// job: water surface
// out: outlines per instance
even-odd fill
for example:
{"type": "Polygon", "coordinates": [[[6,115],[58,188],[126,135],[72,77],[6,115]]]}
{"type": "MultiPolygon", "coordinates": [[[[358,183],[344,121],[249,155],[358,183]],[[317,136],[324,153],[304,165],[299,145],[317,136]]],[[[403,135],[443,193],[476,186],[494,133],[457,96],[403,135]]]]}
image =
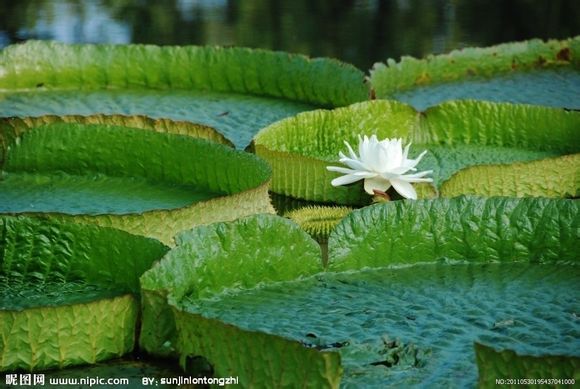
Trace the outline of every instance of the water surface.
{"type": "Polygon", "coordinates": [[[562,39],[580,34],[580,2],[573,0],[516,0],[512,1],[492,0],[300,0],[289,1],[267,0],[60,0],[0,0],[0,46],[29,39],[49,39],[72,43],[146,43],[164,45],[230,45],[262,48],[337,58],[354,64],[365,71],[375,62],[407,55],[422,57],[432,53],[437,54],[464,47],[483,46],[535,38],[546,39],[562,39]]]}

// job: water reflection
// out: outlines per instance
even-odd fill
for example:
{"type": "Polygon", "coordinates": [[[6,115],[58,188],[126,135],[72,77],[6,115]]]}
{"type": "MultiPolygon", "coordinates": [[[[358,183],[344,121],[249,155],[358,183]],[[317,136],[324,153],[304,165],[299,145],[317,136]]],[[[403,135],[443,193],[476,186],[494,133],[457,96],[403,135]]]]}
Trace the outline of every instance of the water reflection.
{"type": "Polygon", "coordinates": [[[353,63],[363,69],[369,69],[375,61],[407,55],[421,56],[431,53],[438,53],[465,46],[484,45],[533,38],[563,38],[580,34],[580,2],[573,0],[520,0],[507,2],[499,0],[298,0],[291,1],[261,0],[0,0],[0,46],[28,39],[53,39],[66,42],[151,43],[156,44],[205,44],[246,46],[298,52],[314,56],[331,56],[353,63]]]}

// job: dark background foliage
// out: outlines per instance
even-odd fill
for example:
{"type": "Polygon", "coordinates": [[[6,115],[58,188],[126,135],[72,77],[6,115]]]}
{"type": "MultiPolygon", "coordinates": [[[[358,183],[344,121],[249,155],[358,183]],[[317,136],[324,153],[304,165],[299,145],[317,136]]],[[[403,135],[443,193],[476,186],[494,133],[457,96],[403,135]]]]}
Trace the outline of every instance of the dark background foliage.
{"type": "Polygon", "coordinates": [[[485,46],[499,43],[533,38],[560,39],[580,34],[580,1],[576,0],[283,0],[0,0],[0,47],[29,39],[52,39],[68,42],[148,43],[165,45],[204,44],[249,46],[303,53],[313,56],[331,56],[350,62],[365,70],[371,67],[374,62],[406,55],[421,57],[430,53],[440,53],[467,46],[485,46]]]}

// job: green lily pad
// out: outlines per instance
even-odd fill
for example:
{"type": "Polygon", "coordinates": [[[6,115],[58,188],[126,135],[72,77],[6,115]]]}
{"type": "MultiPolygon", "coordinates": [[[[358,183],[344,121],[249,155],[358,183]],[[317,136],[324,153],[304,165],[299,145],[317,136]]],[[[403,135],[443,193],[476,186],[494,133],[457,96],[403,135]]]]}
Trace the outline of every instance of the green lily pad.
{"type": "Polygon", "coordinates": [[[25,274],[29,279],[22,279],[4,276],[0,276],[1,285],[0,290],[0,306],[3,310],[20,311],[32,308],[45,307],[51,307],[87,303],[98,300],[115,298],[124,295],[123,289],[105,289],[101,286],[90,284],[80,280],[76,280],[65,282],[61,279],[55,280],[43,277],[39,280],[36,274],[25,274]]]}
{"type": "Polygon", "coordinates": [[[520,385],[562,387],[574,384],[580,377],[580,357],[574,356],[545,354],[541,355],[521,355],[510,349],[499,350],[476,342],[475,351],[479,374],[478,387],[483,388],[495,387],[503,382],[504,385],[520,385]]]}
{"type": "Polygon", "coordinates": [[[338,107],[368,98],[368,87],[363,83],[364,74],[353,66],[330,59],[310,59],[301,55],[240,48],[198,47],[160,47],[148,45],[70,45],[53,42],[30,41],[24,44],[6,47],[0,55],[0,116],[37,116],[50,114],[61,115],[69,114],[86,115],[96,113],[142,115],[201,123],[215,128],[240,147],[246,146],[258,129],[278,120],[303,111],[324,107],[338,107]]]}
{"type": "Polygon", "coordinates": [[[34,370],[63,367],[96,362],[120,356],[133,350],[139,309],[139,276],[168,251],[167,247],[152,239],[131,235],[125,232],[101,227],[61,223],[46,219],[1,216],[0,221],[0,308],[0,371],[13,371],[17,369],[34,370]]]}
{"type": "Polygon", "coordinates": [[[479,194],[487,196],[510,196],[521,197],[529,194],[540,193],[548,197],[580,197],[580,153],[562,156],[535,161],[515,163],[509,166],[503,165],[476,166],[459,171],[454,175],[452,180],[445,182],[441,187],[441,194],[451,197],[461,194],[479,194]]]}
{"type": "Polygon", "coordinates": [[[503,44],[484,48],[470,48],[454,51],[448,54],[427,57],[421,60],[410,57],[403,57],[399,63],[389,59],[386,64],[376,63],[370,73],[371,86],[379,98],[393,98],[409,104],[419,110],[423,110],[447,100],[470,99],[531,104],[576,109],[580,108],[580,61],[578,60],[580,51],[580,36],[571,39],[545,42],[537,40],[503,44]]]}
{"type": "Polygon", "coordinates": [[[0,183],[0,212],[12,214],[45,214],[60,220],[71,220],[119,228],[137,234],[154,237],[171,245],[174,234],[196,225],[219,220],[229,220],[252,213],[273,211],[267,193],[270,170],[266,163],[251,155],[225,146],[188,136],[108,125],[56,122],[35,128],[29,126],[23,121],[15,121],[1,134],[4,153],[0,183]],[[237,206],[241,201],[245,207],[237,206]]]}
{"type": "MultiPolygon", "coordinates": [[[[469,265],[423,265],[394,269],[386,269],[340,274],[330,273],[298,282],[277,284],[202,300],[185,298],[182,302],[184,312],[191,313],[190,320],[199,315],[206,320],[218,320],[246,331],[256,331],[300,342],[304,347],[340,353],[344,371],[341,388],[407,387],[417,385],[437,387],[473,387],[478,382],[472,343],[480,338],[499,347],[511,347],[527,353],[559,353],[579,356],[573,314],[577,306],[574,296],[562,297],[580,281],[578,266],[533,266],[526,264],[474,264],[469,265]]],[[[190,334],[182,337],[194,342],[190,334]]]]}
{"type": "MultiPolygon", "coordinates": [[[[287,222],[274,216],[255,215],[240,222],[198,227],[182,235],[183,246],[178,246],[140,279],[152,317],[161,317],[153,307],[168,303],[174,318],[170,330],[158,334],[158,342],[179,352],[182,362],[189,356],[203,355],[221,375],[237,374],[243,386],[371,387],[400,386],[474,386],[478,381],[472,342],[481,341],[502,348],[513,348],[522,353],[551,353],[577,356],[577,297],[572,292],[580,280],[576,250],[580,217],[577,203],[568,199],[459,198],[387,203],[364,208],[348,215],[332,233],[329,242],[330,266],[324,274],[313,258],[315,251],[298,254],[297,249],[313,243],[307,236],[289,232],[287,222]],[[226,277],[216,277],[218,267],[226,277]],[[246,239],[257,235],[261,241],[246,239]]],[[[149,325],[149,336],[155,332],[153,324],[149,325]]]]}
{"type": "Polygon", "coordinates": [[[410,201],[398,201],[374,205],[351,213],[335,229],[329,239],[330,270],[345,271],[367,267],[381,267],[389,264],[416,263],[427,261],[464,260],[486,263],[507,262],[553,263],[557,262],[576,263],[579,259],[575,249],[579,236],[580,215],[577,202],[573,200],[538,198],[483,198],[463,196],[457,198],[410,201]]]}
{"type": "MultiPolygon", "coordinates": [[[[480,177],[493,179],[495,170],[520,171],[517,163],[544,160],[547,166],[550,162],[546,159],[579,152],[580,136],[577,129],[580,125],[580,114],[559,109],[502,103],[469,101],[445,103],[420,113],[408,105],[394,101],[378,100],[356,104],[330,111],[322,110],[303,113],[273,124],[259,132],[254,139],[255,153],[269,161],[273,168],[272,192],[307,200],[362,205],[369,203],[369,197],[363,190],[362,181],[348,186],[332,187],[330,182],[339,175],[325,169],[331,165],[339,165],[338,152],[346,150],[345,140],[355,147],[358,143],[358,136],[375,134],[380,138],[401,137],[414,144],[409,155],[414,157],[423,150],[429,151],[417,168],[421,170],[433,170],[434,184],[417,184],[418,194],[423,197],[445,196],[461,194],[461,186],[455,183],[461,179],[453,175],[467,168],[488,166],[489,174],[475,173],[469,194],[497,194],[506,193],[533,196],[565,196],[576,191],[577,179],[566,183],[566,189],[557,188],[561,181],[551,179],[552,169],[536,172],[528,169],[528,174],[520,176],[512,173],[513,180],[499,180],[492,185],[480,177]],[[536,175],[535,181],[545,181],[547,185],[527,185],[530,175],[536,175]]],[[[566,158],[558,165],[564,177],[574,177],[580,168],[574,158],[566,158]]]]}
{"type": "Polygon", "coordinates": [[[185,294],[193,294],[203,297],[211,296],[224,290],[234,288],[248,288],[263,282],[292,279],[321,271],[320,248],[308,235],[290,220],[271,215],[255,215],[227,223],[216,223],[206,226],[200,226],[188,232],[184,232],[177,237],[177,247],[141,278],[141,284],[143,296],[143,326],[140,343],[143,348],[149,352],[157,354],[167,352],[167,348],[176,346],[163,344],[174,341],[175,333],[175,325],[166,300],[176,301],[185,294]]]}
{"type": "Polygon", "coordinates": [[[145,116],[135,115],[110,115],[99,114],[95,115],[69,115],[59,116],[53,115],[26,117],[12,117],[0,118],[0,131],[5,134],[10,134],[9,137],[15,137],[29,130],[43,125],[63,123],[94,124],[110,125],[156,131],[157,132],[179,134],[197,138],[206,139],[218,143],[233,147],[233,144],[221,134],[211,127],[185,121],[175,121],[167,119],[153,119],[145,116]]]}
{"type": "Polygon", "coordinates": [[[196,296],[210,299],[218,293],[231,293],[280,281],[299,279],[322,271],[319,245],[296,225],[287,219],[271,215],[254,215],[237,221],[201,226],[180,235],[177,246],[141,278],[143,302],[143,326],[139,345],[150,353],[165,355],[176,353],[181,356],[181,366],[185,366],[188,357],[203,356],[212,364],[216,376],[237,376],[241,386],[281,387],[302,385],[306,387],[337,387],[340,373],[340,358],[338,354],[306,349],[298,342],[255,331],[246,331],[218,320],[208,319],[183,310],[180,302],[184,296],[196,296]]]}
{"type": "Polygon", "coordinates": [[[451,100],[472,99],[500,102],[505,102],[573,109],[580,109],[580,70],[559,69],[557,70],[538,70],[499,76],[489,79],[480,78],[430,86],[421,86],[411,90],[394,94],[392,98],[408,104],[421,111],[445,101],[451,100]]]}
{"type": "Polygon", "coordinates": [[[223,194],[214,193],[187,186],[175,187],[150,183],[146,179],[109,177],[101,174],[82,176],[55,173],[51,174],[28,173],[7,173],[0,182],[0,213],[65,213],[69,215],[117,215],[136,214],[158,210],[183,208],[202,201],[207,201],[223,194]]]}

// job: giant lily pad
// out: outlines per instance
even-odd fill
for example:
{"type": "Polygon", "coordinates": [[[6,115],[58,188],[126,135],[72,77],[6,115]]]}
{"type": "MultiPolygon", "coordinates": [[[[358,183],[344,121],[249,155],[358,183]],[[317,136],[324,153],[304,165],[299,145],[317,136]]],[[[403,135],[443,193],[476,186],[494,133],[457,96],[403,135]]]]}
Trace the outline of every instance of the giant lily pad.
{"type": "Polygon", "coordinates": [[[131,235],[125,232],[107,228],[62,223],[48,220],[1,216],[0,221],[0,331],[0,371],[13,371],[17,369],[35,370],[91,363],[120,356],[133,350],[140,305],[136,296],[139,292],[139,276],[168,251],[167,247],[152,239],[131,235]]]}
{"type": "MultiPolygon", "coordinates": [[[[296,225],[285,219],[271,215],[255,215],[229,223],[218,223],[197,228],[178,237],[178,246],[141,278],[143,298],[143,325],[140,342],[142,347],[151,353],[164,354],[175,351],[176,339],[175,321],[167,303],[174,305],[184,296],[192,294],[205,299],[225,290],[250,288],[265,282],[291,280],[321,271],[320,250],[317,243],[296,225]]],[[[260,359],[274,358],[275,349],[281,347],[299,347],[286,342],[279,343],[270,350],[267,336],[260,348],[263,354],[260,359]]],[[[232,347],[242,347],[247,338],[236,339],[225,337],[221,340],[232,347]]],[[[207,350],[211,353],[226,353],[222,357],[229,355],[228,349],[217,346],[207,350]]],[[[210,322],[206,322],[209,331],[216,326],[210,322]]],[[[235,375],[252,373],[239,371],[235,375]]],[[[249,348],[246,352],[259,352],[249,348]]],[[[222,325],[219,330],[228,331],[222,325]]]]}
{"type": "Polygon", "coordinates": [[[474,166],[460,171],[441,186],[441,192],[448,196],[453,196],[463,194],[498,195],[520,197],[532,194],[540,194],[547,197],[580,197],[580,153],[527,162],[521,162],[508,165],[492,165],[474,166]],[[489,185],[482,185],[482,181],[489,185]]]}
{"type": "Polygon", "coordinates": [[[520,355],[512,350],[498,350],[476,342],[475,348],[479,377],[479,388],[490,388],[502,383],[507,385],[515,382],[522,385],[530,385],[560,387],[574,384],[580,377],[580,357],[563,355],[520,355]]]}
{"type": "MultiPolygon", "coordinates": [[[[141,278],[145,306],[156,307],[167,301],[173,313],[172,325],[157,333],[150,322],[148,338],[158,336],[151,345],[172,345],[181,356],[182,364],[190,357],[201,355],[207,358],[219,376],[238,375],[243,386],[288,387],[343,387],[474,386],[478,381],[472,342],[479,340],[498,348],[512,348],[523,354],[546,354],[579,356],[576,319],[577,286],[580,279],[576,250],[580,217],[577,203],[571,200],[550,199],[464,198],[387,203],[352,212],[332,234],[329,242],[330,270],[322,274],[310,248],[299,254],[297,247],[311,246],[313,242],[273,216],[254,216],[234,224],[219,224],[201,227],[182,234],[180,245],[141,278]],[[260,236],[260,240],[245,240],[250,236],[260,236]],[[217,278],[218,267],[225,278],[217,278]]],[[[149,314],[158,318],[155,308],[149,314]]]]}
{"type": "Polygon", "coordinates": [[[330,59],[310,59],[301,55],[239,48],[199,47],[160,47],[148,45],[70,45],[53,42],[30,41],[24,44],[7,47],[0,54],[0,116],[39,116],[49,114],[142,114],[157,118],[167,118],[200,123],[216,128],[238,146],[246,146],[258,129],[278,120],[296,113],[321,107],[336,107],[367,99],[369,89],[363,82],[364,74],[351,65],[330,59]]]}
{"type": "Polygon", "coordinates": [[[543,42],[539,40],[503,44],[485,48],[468,48],[454,51],[448,54],[432,56],[420,60],[410,57],[403,57],[399,63],[389,59],[386,64],[377,63],[371,71],[370,81],[377,96],[381,98],[393,98],[410,104],[420,111],[446,100],[459,99],[469,99],[532,104],[576,109],[580,108],[580,36],[568,40],[543,42]]]}
{"type": "Polygon", "coordinates": [[[260,131],[254,139],[256,154],[269,161],[273,168],[272,192],[314,201],[336,202],[346,204],[364,204],[369,198],[359,183],[344,187],[332,187],[330,183],[338,174],[327,171],[326,166],[338,164],[338,152],[346,150],[343,141],[347,141],[353,146],[358,144],[358,136],[375,134],[380,138],[401,137],[414,144],[409,155],[416,155],[424,149],[430,150],[419,166],[419,170],[433,170],[434,186],[426,184],[418,185],[419,193],[426,197],[434,196],[437,190],[443,197],[465,193],[487,195],[575,196],[579,187],[578,173],[580,169],[577,156],[566,156],[580,151],[580,114],[559,109],[524,105],[470,101],[444,103],[421,114],[406,104],[384,100],[376,100],[329,111],[321,110],[303,113],[276,123],[260,131]],[[472,166],[481,167],[457,177],[453,175],[472,166]],[[538,170],[537,165],[521,163],[542,160],[544,169],[538,170]],[[463,190],[462,183],[468,176],[471,184],[463,190]]]}
{"type": "Polygon", "coordinates": [[[199,124],[182,121],[175,121],[167,119],[154,119],[144,116],[136,115],[132,116],[126,115],[98,115],[65,115],[61,116],[51,115],[35,117],[12,117],[0,118],[0,132],[6,134],[10,133],[10,137],[15,137],[29,129],[49,124],[60,123],[97,124],[110,125],[156,131],[157,132],[179,134],[208,140],[233,147],[233,144],[213,128],[199,124]]]}
{"type": "Polygon", "coordinates": [[[157,238],[168,244],[172,244],[172,238],[178,232],[196,225],[221,220],[230,220],[252,213],[273,211],[267,193],[271,170],[265,162],[254,156],[222,145],[188,136],[107,125],[65,123],[61,121],[38,127],[29,125],[42,119],[23,120],[14,120],[4,127],[0,135],[2,150],[2,176],[0,180],[0,212],[12,214],[45,214],[60,220],[70,220],[119,228],[133,233],[157,238]]]}

